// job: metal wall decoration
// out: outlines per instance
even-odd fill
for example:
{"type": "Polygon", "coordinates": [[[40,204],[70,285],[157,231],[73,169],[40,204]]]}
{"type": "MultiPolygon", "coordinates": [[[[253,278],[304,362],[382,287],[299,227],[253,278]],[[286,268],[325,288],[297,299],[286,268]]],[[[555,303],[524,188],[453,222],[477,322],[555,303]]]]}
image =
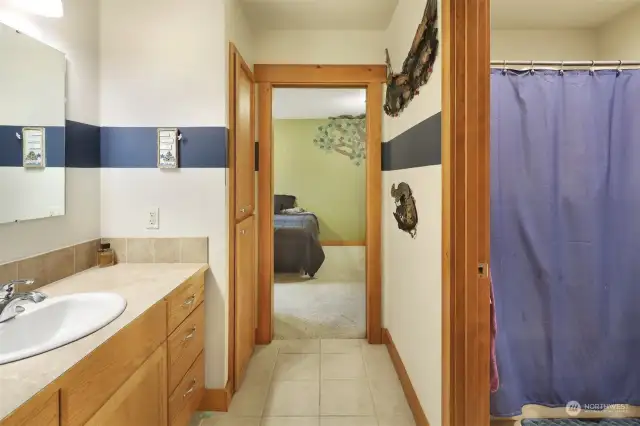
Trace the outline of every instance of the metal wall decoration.
{"type": "Polygon", "coordinates": [[[425,9],[422,21],[418,28],[408,55],[403,64],[402,72],[397,74],[393,73],[388,50],[386,50],[387,76],[387,90],[384,110],[387,115],[397,117],[419,92],[419,88],[427,83],[433,71],[433,66],[437,57],[439,44],[438,35],[438,21],[437,0],[428,0],[425,9]]]}
{"type": "Polygon", "coordinates": [[[316,136],[313,141],[316,146],[328,153],[333,151],[346,156],[357,166],[361,165],[366,158],[366,119],[365,115],[356,116],[346,115],[336,117],[330,117],[328,123],[318,127],[318,131],[316,136]]]}
{"type": "Polygon", "coordinates": [[[396,210],[393,214],[398,224],[399,229],[410,234],[412,238],[416,238],[417,233],[418,215],[414,197],[413,197],[411,188],[406,182],[400,182],[397,187],[393,183],[391,190],[391,195],[395,200],[396,210]]]}

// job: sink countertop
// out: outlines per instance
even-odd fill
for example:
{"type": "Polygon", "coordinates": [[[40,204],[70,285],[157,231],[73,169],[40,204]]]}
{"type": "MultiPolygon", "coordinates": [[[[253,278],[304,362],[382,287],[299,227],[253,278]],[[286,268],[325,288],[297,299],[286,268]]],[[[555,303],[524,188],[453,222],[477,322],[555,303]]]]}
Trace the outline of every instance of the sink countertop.
{"type": "Polygon", "coordinates": [[[127,307],[121,315],[105,327],[81,339],[62,347],[25,359],[0,366],[0,421],[6,417],[36,394],[65,373],[73,366],[171,292],[190,277],[208,265],[199,263],[195,264],[121,264],[101,269],[94,268],[69,277],[39,289],[50,297],[76,293],[95,292],[112,292],[122,295],[127,301],[127,307]]]}

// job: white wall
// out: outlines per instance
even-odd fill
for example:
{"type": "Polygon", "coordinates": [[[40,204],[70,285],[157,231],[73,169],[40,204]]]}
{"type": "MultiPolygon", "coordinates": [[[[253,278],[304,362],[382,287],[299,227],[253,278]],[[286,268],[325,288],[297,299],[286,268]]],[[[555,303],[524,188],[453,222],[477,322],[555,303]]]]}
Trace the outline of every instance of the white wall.
{"type": "Polygon", "coordinates": [[[491,29],[491,60],[546,60],[550,61],[593,60],[597,59],[597,36],[595,31],[591,30],[501,30],[491,29]]]}
{"type": "MultiPolygon", "coordinates": [[[[441,222],[442,218],[441,201],[442,178],[440,165],[436,165],[383,172],[383,303],[384,325],[391,333],[427,417],[432,426],[441,426],[441,318],[441,222]],[[417,206],[419,218],[417,239],[413,239],[407,234],[399,230],[392,214],[396,207],[390,194],[391,184],[405,182],[411,186],[417,206]]],[[[442,88],[440,51],[430,81],[420,89],[420,93],[398,117],[384,117],[384,141],[388,141],[424,120],[441,111],[441,94],[442,88]]],[[[394,71],[399,71],[408,52],[426,4],[426,0],[403,0],[399,4],[384,38],[389,49],[394,71]]]]}
{"type": "MultiPolygon", "coordinates": [[[[241,12],[232,0],[188,0],[180,2],[169,0],[155,0],[151,9],[148,2],[131,2],[127,0],[101,0],[101,122],[103,126],[123,127],[200,126],[226,127],[228,123],[227,103],[228,41],[232,40],[237,44],[246,60],[251,61],[251,34],[241,12]],[[135,28],[136,37],[132,37],[122,28],[135,28]]],[[[206,387],[211,388],[224,388],[227,378],[227,290],[228,284],[227,255],[227,205],[226,168],[187,168],[169,171],[152,168],[102,168],[101,173],[102,192],[101,227],[102,235],[109,237],[162,237],[207,236],[209,240],[209,260],[211,271],[206,280],[206,387]],[[148,207],[159,207],[159,230],[145,230],[145,218],[148,207]]]]}
{"type": "MultiPolygon", "coordinates": [[[[65,0],[65,16],[60,19],[48,19],[21,15],[22,21],[29,24],[39,39],[67,55],[67,96],[66,115],[67,119],[95,125],[99,124],[98,56],[98,30],[99,26],[97,2],[84,0],[65,0]]],[[[100,237],[100,186],[98,169],[66,168],[66,216],[0,225],[0,263],[16,260],[100,237]]]]}
{"type": "Polygon", "coordinates": [[[252,67],[254,63],[255,49],[255,39],[254,34],[240,5],[240,0],[225,0],[226,6],[227,40],[233,42],[247,64],[252,67]]]}
{"type": "Polygon", "coordinates": [[[623,13],[600,28],[597,33],[598,60],[631,60],[640,61],[640,6],[636,6],[634,9],[623,13]]]}
{"type": "Polygon", "coordinates": [[[379,64],[384,63],[384,31],[260,31],[255,34],[255,42],[254,57],[255,63],[264,64],[379,64]]]}

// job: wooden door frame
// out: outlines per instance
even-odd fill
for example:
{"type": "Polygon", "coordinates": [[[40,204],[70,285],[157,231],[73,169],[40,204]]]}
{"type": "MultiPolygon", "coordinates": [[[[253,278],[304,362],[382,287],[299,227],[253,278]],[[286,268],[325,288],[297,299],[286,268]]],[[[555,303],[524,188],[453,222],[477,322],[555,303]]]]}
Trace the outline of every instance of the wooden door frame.
{"type": "MultiPolygon", "coordinates": [[[[254,73],[244,60],[235,45],[229,42],[228,101],[229,124],[227,140],[228,186],[228,350],[228,379],[225,388],[229,398],[235,391],[235,331],[236,321],[235,308],[236,282],[235,278],[236,228],[235,171],[235,140],[236,94],[237,86],[236,71],[242,68],[247,74],[252,82],[255,83],[254,73]]],[[[251,127],[250,134],[255,141],[255,84],[251,85],[251,127]]]]}
{"type": "Polygon", "coordinates": [[[442,110],[443,227],[442,251],[443,340],[442,351],[442,425],[447,426],[488,426],[490,421],[489,406],[489,283],[485,268],[481,274],[479,264],[489,265],[489,161],[490,91],[490,0],[442,0],[443,77],[442,110]]]}
{"type": "Polygon", "coordinates": [[[259,153],[258,190],[258,244],[259,248],[258,275],[258,326],[256,338],[256,344],[269,344],[273,338],[273,303],[274,271],[273,248],[273,174],[272,99],[273,89],[286,87],[363,88],[367,90],[367,112],[366,211],[366,281],[367,337],[371,344],[382,344],[382,305],[381,248],[382,206],[381,195],[382,175],[381,162],[383,85],[386,80],[386,65],[279,65],[261,64],[254,66],[255,79],[258,84],[258,133],[259,153]]]}

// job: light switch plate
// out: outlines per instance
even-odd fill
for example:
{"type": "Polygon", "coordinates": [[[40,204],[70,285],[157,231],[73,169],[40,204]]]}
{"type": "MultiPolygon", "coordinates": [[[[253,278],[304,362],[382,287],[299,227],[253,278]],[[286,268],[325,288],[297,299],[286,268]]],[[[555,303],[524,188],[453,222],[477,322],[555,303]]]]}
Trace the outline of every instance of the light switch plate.
{"type": "Polygon", "coordinates": [[[159,229],[159,208],[157,207],[153,207],[148,210],[147,215],[147,229],[159,229]]]}

